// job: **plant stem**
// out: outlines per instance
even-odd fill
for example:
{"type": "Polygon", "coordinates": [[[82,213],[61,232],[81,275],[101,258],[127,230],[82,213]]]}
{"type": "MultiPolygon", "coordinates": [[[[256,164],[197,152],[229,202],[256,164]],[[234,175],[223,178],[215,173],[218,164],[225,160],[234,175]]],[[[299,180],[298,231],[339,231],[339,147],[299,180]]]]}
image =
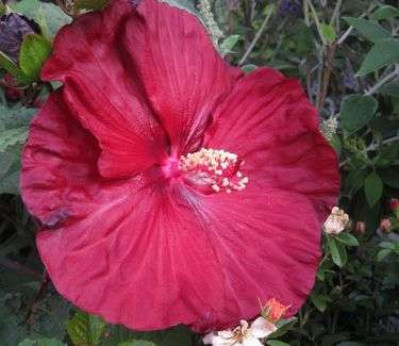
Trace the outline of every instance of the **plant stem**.
{"type": "Polygon", "coordinates": [[[395,67],[394,71],[393,71],[377,82],[375,85],[365,92],[365,95],[368,96],[375,94],[379,89],[380,88],[389,81],[399,75],[399,65],[395,65],[395,67]]]}
{"type": "MultiPolygon", "coordinates": [[[[342,35],[338,40],[337,43],[337,45],[341,45],[347,38],[352,32],[354,29],[353,25],[352,27],[351,25],[342,35]]],[[[363,14],[359,16],[359,18],[363,18],[367,16],[376,6],[374,3],[370,5],[370,6],[363,14]]]]}
{"type": "MultiPolygon", "coordinates": [[[[376,150],[378,147],[384,145],[389,144],[395,142],[399,140],[399,135],[392,137],[383,141],[382,142],[381,144],[375,143],[370,144],[368,147],[363,150],[363,153],[376,150]]],[[[350,162],[350,158],[348,158],[341,162],[339,166],[342,167],[348,163],[350,162]]]]}
{"type": "Polygon", "coordinates": [[[334,42],[333,44],[329,44],[325,46],[324,52],[325,56],[324,62],[322,70],[322,76],[320,89],[317,106],[320,111],[323,108],[327,94],[330,80],[331,73],[333,69],[334,60],[336,48],[336,44],[334,42]]]}
{"type": "Polygon", "coordinates": [[[248,48],[241,59],[238,64],[241,65],[243,64],[251,53],[255,46],[258,41],[263,33],[271,17],[273,10],[273,8],[270,8],[265,18],[257,32],[254,38],[250,44],[248,48]]]}

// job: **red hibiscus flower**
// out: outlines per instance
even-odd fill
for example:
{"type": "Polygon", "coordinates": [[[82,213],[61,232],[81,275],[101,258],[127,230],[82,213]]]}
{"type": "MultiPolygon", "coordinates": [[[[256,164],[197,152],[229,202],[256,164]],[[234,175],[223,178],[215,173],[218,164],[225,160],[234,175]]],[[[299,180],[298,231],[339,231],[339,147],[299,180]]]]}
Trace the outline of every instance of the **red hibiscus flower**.
{"type": "Polygon", "coordinates": [[[198,331],[227,328],[237,325],[240,319],[249,319],[260,313],[259,303],[274,297],[289,308],[285,316],[295,314],[312,287],[319,256],[320,224],[325,220],[336,201],[339,181],[335,154],[319,133],[317,112],[310,104],[298,83],[269,68],[261,68],[247,75],[226,64],[218,54],[198,20],[188,13],[153,0],[144,0],[136,8],[131,0],[115,0],[102,12],[83,15],[61,31],[55,40],[54,52],[42,72],[43,79],[62,81],[64,86],[52,94],[32,123],[24,153],[21,185],[23,197],[30,211],[43,225],[37,236],[37,244],[42,259],[58,291],[69,300],[86,311],[103,316],[107,320],[140,330],[159,329],[183,323],[198,331]]]}

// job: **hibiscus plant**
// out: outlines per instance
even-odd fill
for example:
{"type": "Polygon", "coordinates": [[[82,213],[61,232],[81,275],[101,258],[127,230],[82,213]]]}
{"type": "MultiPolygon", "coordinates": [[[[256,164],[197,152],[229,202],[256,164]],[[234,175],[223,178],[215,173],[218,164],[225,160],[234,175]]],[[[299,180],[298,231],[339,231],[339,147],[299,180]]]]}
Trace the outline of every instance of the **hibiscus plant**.
{"type": "Polygon", "coordinates": [[[102,346],[172,346],[397,345],[399,332],[398,272],[399,239],[399,9],[390,0],[270,0],[2,0],[0,10],[0,346],[102,346]]]}

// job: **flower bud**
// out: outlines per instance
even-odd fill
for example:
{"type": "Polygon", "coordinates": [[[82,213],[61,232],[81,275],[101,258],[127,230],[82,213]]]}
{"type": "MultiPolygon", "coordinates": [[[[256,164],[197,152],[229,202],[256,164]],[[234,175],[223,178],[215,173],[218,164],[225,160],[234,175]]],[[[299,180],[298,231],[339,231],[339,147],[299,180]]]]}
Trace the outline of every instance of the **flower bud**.
{"type": "Polygon", "coordinates": [[[386,219],[382,219],[380,223],[380,227],[381,231],[386,233],[390,232],[392,225],[391,220],[388,218],[384,218],[386,219]]]}
{"type": "Polygon", "coordinates": [[[21,45],[25,35],[32,33],[40,33],[40,27],[32,20],[22,15],[15,13],[11,13],[6,15],[1,16],[0,21],[0,50],[13,60],[14,62],[18,62],[18,57],[21,45]]]}
{"type": "Polygon", "coordinates": [[[366,227],[365,222],[361,221],[357,221],[355,227],[355,231],[360,234],[364,234],[366,229],[366,227]]]}
{"type": "Polygon", "coordinates": [[[337,234],[342,232],[347,226],[349,222],[349,216],[343,210],[338,208],[339,207],[334,207],[330,215],[324,224],[324,232],[328,234],[337,234]]]}
{"type": "Polygon", "coordinates": [[[19,100],[23,97],[24,93],[23,89],[19,87],[18,88],[18,83],[16,79],[10,73],[6,73],[3,77],[0,82],[0,87],[1,85],[4,89],[6,98],[11,101],[15,101],[19,100]]]}
{"type": "Polygon", "coordinates": [[[274,323],[281,319],[285,313],[288,308],[289,307],[282,304],[274,298],[272,298],[267,301],[265,305],[262,309],[262,315],[268,320],[274,323]]]}
{"type": "Polygon", "coordinates": [[[389,205],[391,210],[396,211],[394,210],[399,209],[399,199],[394,198],[390,200],[390,204],[389,205]]]}

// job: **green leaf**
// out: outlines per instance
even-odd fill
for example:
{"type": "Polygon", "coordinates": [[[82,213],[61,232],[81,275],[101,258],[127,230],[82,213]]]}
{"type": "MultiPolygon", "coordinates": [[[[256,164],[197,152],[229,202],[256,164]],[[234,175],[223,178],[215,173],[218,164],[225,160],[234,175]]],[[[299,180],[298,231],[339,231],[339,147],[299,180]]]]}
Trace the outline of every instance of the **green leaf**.
{"type": "Polygon", "coordinates": [[[323,23],[320,24],[320,29],[324,39],[329,43],[333,43],[336,39],[337,35],[334,27],[330,25],[323,23]]]}
{"type": "Polygon", "coordinates": [[[79,9],[96,10],[100,10],[102,9],[108,4],[109,0],[76,0],[76,7],[79,9]]]}
{"type": "Polygon", "coordinates": [[[19,62],[21,69],[28,79],[33,82],[40,80],[40,72],[42,67],[49,56],[51,52],[51,45],[49,41],[42,36],[35,34],[30,34],[25,36],[21,46],[19,57],[19,62]]]}
{"type": "Polygon", "coordinates": [[[0,67],[2,68],[13,75],[17,80],[20,84],[24,84],[27,82],[27,78],[21,69],[6,55],[2,52],[0,50],[0,67]]]}
{"type": "Polygon", "coordinates": [[[383,188],[383,183],[380,177],[376,172],[371,172],[365,180],[364,189],[366,195],[366,199],[370,207],[373,207],[376,203],[382,196],[383,188]]]}
{"type": "Polygon", "coordinates": [[[13,11],[21,13],[35,20],[40,24],[45,26],[44,31],[50,38],[54,37],[61,27],[71,22],[72,19],[61,10],[60,7],[48,2],[45,3],[38,0],[23,0],[18,2],[11,2],[10,6],[13,11]]]}
{"type": "Polygon", "coordinates": [[[391,249],[382,249],[384,250],[380,250],[377,254],[377,261],[379,261],[379,262],[383,260],[389,255],[393,252],[392,251],[391,249]]]}
{"type": "Polygon", "coordinates": [[[359,246],[359,242],[358,242],[357,238],[352,235],[348,233],[341,232],[333,237],[340,242],[346,245],[351,246],[359,246]]]}
{"type": "Polygon", "coordinates": [[[18,344],[18,346],[66,346],[66,344],[65,344],[59,340],[46,338],[41,338],[32,340],[32,339],[27,338],[18,344]]]}
{"type": "Polygon", "coordinates": [[[240,35],[231,35],[226,38],[223,41],[220,45],[220,48],[219,48],[221,56],[225,56],[230,53],[231,53],[233,48],[238,42],[240,38],[240,35]]]}
{"type": "Polygon", "coordinates": [[[194,5],[190,0],[159,0],[162,2],[167,3],[172,6],[175,7],[182,9],[191,13],[200,18],[199,12],[198,11],[194,5]]]}
{"type": "Polygon", "coordinates": [[[187,327],[179,326],[167,330],[148,332],[135,332],[118,325],[116,326],[112,326],[109,330],[109,336],[103,340],[104,346],[113,346],[122,344],[123,345],[131,343],[135,346],[137,342],[150,342],[150,345],[163,346],[193,346],[193,336],[191,332],[187,327]]]}
{"type": "Polygon", "coordinates": [[[314,305],[320,312],[324,312],[325,311],[327,306],[327,301],[328,303],[329,299],[327,296],[321,295],[313,294],[309,297],[311,301],[314,305]]]}
{"type": "Polygon", "coordinates": [[[67,322],[67,331],[69,336],[75,345],[78,346],[84,345],[91,346],[99,345],[101,336],[105,330],[106,324],[101,318],[96,316],[87,314],[82,312],[77,312],[72,319],[67,322]]]}
{"type": "Polygon", "coordinates": [[[363,18],[346,17],[342,18],[350,25],[354,27],[357,31],[368,39],[376,43],[384,39],[390,39],[391,35],[389,31],[386,30],[376,22],[371,20],[361,19],[363,18]]]}
{"type": "Polygon", "coordinates": [[[372,14],[372,18],[376,20],[388,20],[394,18],[399,17],[399,9],[389,5],[382,5],[372,14]]]}
{"type": "Polygon", "coordinates": [[[375,44],[365,57],[359,70],[356,74],[356,76],[362,76],[386,66],[392,64],[399,63],[399,40],[395,39],[384,39],[375,44]]]}
{"type": "Polygon", "coordinates": [[[6,5],[1,2],[0,3],[0,16],[4,16],[2,15],[6,14],[6,5]]]}
{"type": "Polygon", "coordinates": [[[242,69],[245,73],[249,73],[257,69],[259,67],[257,66],[252,64],[248,64],[243,66],[242,65],[242,69]]]}
{"type": "Polygon", "coordinates": [[[373,117],[375,115],[378,108],[378,102],[374,98],[370,96],[358,95],[351,95],[346,97],[345,98],[341,106],[340,115],[340,122],[343,129],[349,134],[351,134],[359,130],[365,126],[373,117]]]}
{"type": "Polygon", "coordinates": [[[0,144],[1,148],[0,153],[0,193],[18,194],[19,190],[18,186],[20,165],[20,153],[22,145],[25,140],[30,120],[37,109],[31,108],[27,108],[19,106],[9,107],[0,104],[0,144]]]}
{"type": "Polygon", "coordinates": [[[27,137],[28,131],[27,127],[20,127],[18,128],[14,128],[7,130],[0,131],[0,153],[2,153],[9,147],[18,144],[23,144],[25,141],[27,137]]]}
{"type": "Polygon", "coordinates": [[[143,340],[131,340],[133,341],[128,341],[120,343],[118,343],[118,346],[156,346],[158,345],[154,343],[149,341],[143,340]]]}
{"type": "Polygon", "coordinates": [[[273,346],[290,346],[290,345],[284,342],[277,340],[267,340],[266,345],[273,346]]]}
{"type": "Polygon", "coordinates": [[[387,83],[381,87],[379,88],[378,92],[381,94],[390,96],[394,97],[399,98],[399,82],[398,80],[394,80],[394,81],[387,83]]]}
{"type": "Polygon", "coordinates": [[[292,318],[282,319],[276,322],[276,327],[278,328],[276,331],[269,335],[269,336],[271,339],[278,338],[284,335],[293,328],[296,323],[298,322],[298,318],[294,317],[290,317],[292,318]]]}
{"type": "Polygon", "coordinates": [[[333,262],[337,265],[337,266],[342,267],[346,264],[347,260],[347,255],[346,248],[341,243],[337,242],[336,242],[334,238],[327,238],[329,239],[328,243],[333,262]]]}
{"type": "Polygon", "coordinates": [[[389,166],[393,164],[398,157],[399,151],[399,142],[388,144],[381,149],[380,153],[373,161],[375,165],[380,167],[389,166]]]}
{"type": "Polygon", "coordinates": [[[379,242],[378,246],[385,249],[395,250],[396,246],[396,244],[391,242],[385,241],[380,243],[379,242]]]}
{"type": "Polygon", "coordinates": [[[345,180],[345,187],[352,190],[353,192],[357,192],[361,187],[363,187],[365,179],[368,175],[366,171],[357,169],[352,169],[349,173],[345,180]]]}

